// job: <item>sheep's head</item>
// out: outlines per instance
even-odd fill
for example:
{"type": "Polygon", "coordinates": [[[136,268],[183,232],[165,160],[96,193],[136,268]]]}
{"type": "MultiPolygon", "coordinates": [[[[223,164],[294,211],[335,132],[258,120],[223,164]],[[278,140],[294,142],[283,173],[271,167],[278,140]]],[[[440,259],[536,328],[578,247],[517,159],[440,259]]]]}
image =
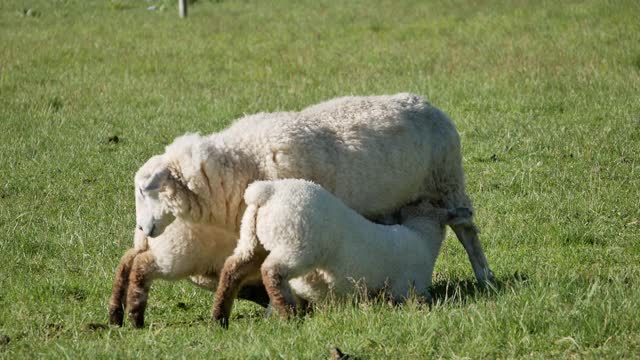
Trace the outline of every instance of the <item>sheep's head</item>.
{"type": "Polygon", "coordinates": [[[136,175],[135,180],[136,220],[138,229],[142,231],[149,237],[155,237],[161,235],[164,231],[175,219],[175,215],[171,210],[167,203],[163,198],[162,193],[169,187],[171,179],[171,174],[169,169],[163,161],[161,156],[154,156],[140,169],[136,175]]]}
{"type": "MultiPolygon", "coordinates": [[[[142,166],[135,176],[136,194],[136,215],[138,228],[148,236],[155,237],[159,235],[177,218],[190,222],[215,221],[211,208],[212,189],[220,194],[224,191],[215,185],[223,183],[216,172],[210,169],[207,176],[207,165],[215,164],[213,150],[205,138],[197,134],[188,134],[177,138],[166,149],[164,154],[152,157],[142,166]]],[[[224,197],[222,199],[220,208],[224,208],[224,197]]]]}

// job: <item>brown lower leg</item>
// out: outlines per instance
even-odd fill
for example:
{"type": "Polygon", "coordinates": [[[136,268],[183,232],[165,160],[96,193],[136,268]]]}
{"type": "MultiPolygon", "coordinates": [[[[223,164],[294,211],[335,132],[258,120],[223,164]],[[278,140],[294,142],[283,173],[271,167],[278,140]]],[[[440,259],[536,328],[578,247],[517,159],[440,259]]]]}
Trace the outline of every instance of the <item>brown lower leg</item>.
{"type": "Polygon", "coordinates": [[[227,328],[233,303],[242,285],[249,281],[258,279],[260,274],[259,270],[262,262],[266,256],[265,254],[254,254],[253,258],[243,259],[232,256],[227,259],[221,272],[212,310],[212,316],[213,320],[219,322],[223,327],[227,328]]]}
{"type": "Polygon", "coordinates": [[[289,286],[288,281],[281,270],[274,266],[262,267],[261,271],[262,275],[262,279],[266,289],[269,294],[272,306],[282,317],[291,317],[292,315],[296,315],[297,311],[296,301],[289,286]]]}
{"type": "Polygon", "coordinates": [[[129,286],[127,294],[127,305],[129,318],[134,328],[140,328],[144,326],[144,313],[146,308],[148,296],[152,279],[157,269],[153,255],[149,250],[138,255],[134,259],[129,278],[129,286]]]}
{"type": "Polygon", "coordinates": [[[127,251],[122,258],[116,270],[115,280],[114,280],[111,297],[109,301],[109,323],[113,325],[122,326],[123,324],[124,310],[126,298],[125,298],[128,286],[129,277],[132,264],[139,251],[133,248],[127,251]]]}

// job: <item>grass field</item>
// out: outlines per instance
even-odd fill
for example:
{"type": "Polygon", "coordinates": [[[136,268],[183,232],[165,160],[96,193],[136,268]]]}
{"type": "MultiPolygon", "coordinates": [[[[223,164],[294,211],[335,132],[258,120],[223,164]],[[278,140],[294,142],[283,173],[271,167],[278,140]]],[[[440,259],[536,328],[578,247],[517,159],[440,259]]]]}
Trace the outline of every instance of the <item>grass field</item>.
{"type": "Polygon", "coordinates": [[[327,358],[330,344],[360,358],[634,358],[640,353],[640,2],[636,1],[256,1],[197,1],[190,9],[190,18],[179,20],[175,1],[1,0],[0,11],[0,358],[327,358]],[[436,268],[434,292],[439,303],[430,310],[411,305],[395,309],[380,303],[322,306],[313,317],[291,322],[260,318],[260,309],[246,302],[237,307],[228,332],[209,322],[212,295],[187,283],[156,282],[150,297],[146,329],[99,327],[107,321],[106,305],[118,259],[131,244],[134,225],[133,174],[143,162],[186,131],[214,132],[245,113],[297,109],[338,95],[419,92],[452,117],[461,134],[469,191],[474,200],[486,254],[500,284],[495,293],[477,292],[466,253],[450,234],[436,268]]]}

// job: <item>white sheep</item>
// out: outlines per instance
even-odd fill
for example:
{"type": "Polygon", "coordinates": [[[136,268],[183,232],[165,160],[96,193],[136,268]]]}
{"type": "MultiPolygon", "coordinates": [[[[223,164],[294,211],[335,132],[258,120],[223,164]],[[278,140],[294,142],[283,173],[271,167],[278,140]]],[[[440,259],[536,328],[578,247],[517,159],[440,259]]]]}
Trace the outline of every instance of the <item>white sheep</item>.
{"type": "Polygon", "coordinates": [[[214,319],[227,326],[235,292],[247,279],[254,281],[261,276],[273,306],[280,314],[286,316],[296,313],[298,298],[312,302],[320,301],[330,293],[338,297],[352,294],[362,286],[373,294],[384,291],[391,301],[402,302],[414,288],[415,293],[430,301],[429,288],[435,263],[445,236],[445,224],[463,224],[471,221],[471,210],[467,208],[446,209],[432,207],[426,201],[417,206],[408,206],[401,210],[402,225],[382,225],[371,222],[347,206],[341,201],[318,185],[305,180],[288,179],[273,181],[258,181],[248,186],[244,197],[248,207],[243,217],[238,244],[232,256],[227,259],[221,273],[213,313],[214,319]]]}
{"type": "MultiPolygon", "coordinates": [[[[299,112],[263,113],[243,117],[225,130],[206,137],[192,134],[181,137],[168,147],[163,155],[149,161],[136,178],[136,207],[138,228],[148,237],[158,237],[176,221],[214,227],[223,232],[238,234],[245,207],[242,195],[248,184],[258,180],[272,180],[288,178],[307,179],[319,184],[357,212],[369,218],[396,212],[403,205],[421,199],[443,208],[473,207],[465,192],[460,143],[456,129],[446,115],[419,96],[410,94],[380,96],[337,98],[305,109],[299,112]]],[[[482,285],[493,278],[472,221],[451,225],[467,252],[477,278],[482,285]]],[[[128,276],[142,279],[137,283],[148,283],[157,274],[141,272],[128,276]]],[[[220,251],[211,262],[220,264],[230,254],[220,251]]],[[[121,292],[119,283],[126,287],[126,281],[115,280],[114,293],[121,292]]],[[[157,253],[147,257],[150,264],[164,256],[157,253]]],[[[145,287],[138,287],[132,292],[140,292],[146,300],[145,287]]],[[[111,310],[124,306],[116,301],[109,306],[111,310]]],[[[122,259],[131,263],[137,254],[122,259]]],[[[133,265],[121,264],[125,270],[133,265]]],[[[153,269],[158,265],[150,265],[144,268],[153,269]]]]}

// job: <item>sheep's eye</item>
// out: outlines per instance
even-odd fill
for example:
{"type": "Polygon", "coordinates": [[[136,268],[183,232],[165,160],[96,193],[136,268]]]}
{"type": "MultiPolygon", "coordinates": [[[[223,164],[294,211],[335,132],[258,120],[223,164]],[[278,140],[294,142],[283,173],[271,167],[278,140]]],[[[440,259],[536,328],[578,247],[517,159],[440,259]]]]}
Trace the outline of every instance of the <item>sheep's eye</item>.
{"type": "Polygon", "coordinates": [[[144,194],[141,188],[138,188],[138,191],[140,195],[144,197],[144,194]]]}

